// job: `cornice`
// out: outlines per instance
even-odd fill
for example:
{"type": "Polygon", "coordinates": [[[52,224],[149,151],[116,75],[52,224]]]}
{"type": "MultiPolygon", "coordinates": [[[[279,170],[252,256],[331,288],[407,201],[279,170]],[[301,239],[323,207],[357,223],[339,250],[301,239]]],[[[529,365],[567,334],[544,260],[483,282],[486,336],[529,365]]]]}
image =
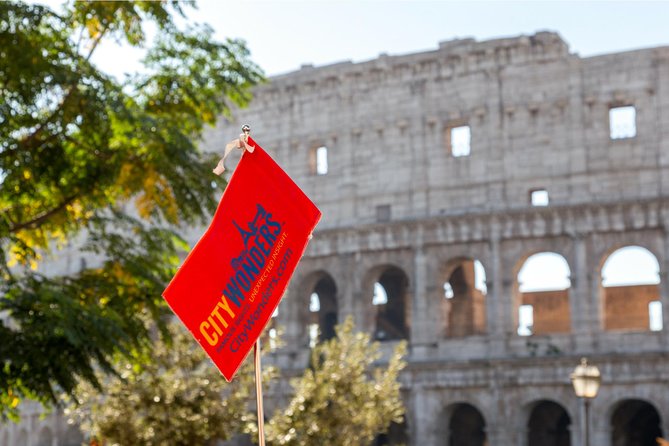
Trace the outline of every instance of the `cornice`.
{"type": "Polygon", "coordinates": [[[361,81],[381,81],[404,80],[408,77],[414,78],[423,76],[438,77],[447,79],[483,70],[495,69],[500,66],[536,63],[573,58],[580,59],[577,55],[570,54],[567,43],[556,33],[548,32],[539,32],[532,35],[522,35],[506,38],[478,41],[471,39],[457,39],[450,41],[440,42],[438,49],[402,55],[381,54],[375,59],[354,63],[350,61],[344,61],[317,67],[307,64],[296,71],[271,77],[269,83],[255,89],[255,95],[261,97],[267,95],[273,97],[280,92],[297,93],[306,93],[340,86],[345,83],[355,85],[361,81]]]}
{"type": "Polygon", "coordinates": [[[369,224],[317,230],[306,254],[306,258],[369,251],[412,249],[418,246],[441,245],[537,238],[558,237],[579,238],[595,233],[659,230],[664,230],[669,222],[669,202],[665,199],[608,203],[596,203],[515,209],[454,215],[443,215],[401,220],[380,224],[369,224]]]}
{"type": "MultiPolygon", "coordinates": [[[[579,361],[579,356],[569,355],[565,356],[540,358],[535,357],[470,360],[463,362],[445,361],[415,362],[410,361],[402,379],[424,388],[453,387],[488,387],[493,380],[504,386],[531,386],[554,385],[558,383],[569,385],[569,376],[579,361]]],[[[588,359],[597,365],[608,384],[619,384],[645,382],[653,383],[664,382],[669,378],[669,352],[651,352],[636,354],[603,354],[589,355],[588,359]]]]}

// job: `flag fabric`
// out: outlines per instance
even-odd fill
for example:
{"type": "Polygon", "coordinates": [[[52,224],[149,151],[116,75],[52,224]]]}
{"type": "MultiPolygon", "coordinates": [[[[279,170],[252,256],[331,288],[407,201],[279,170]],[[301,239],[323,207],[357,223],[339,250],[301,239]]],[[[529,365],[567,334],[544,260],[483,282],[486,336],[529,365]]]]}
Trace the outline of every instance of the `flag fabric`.
{"type": "Polygon", "coordinates": [[[321,217],[321,212],[279,166],[256,142],[249,138],[249,144],[255,146],[253,153],[245,151],[223,194],[210,226],[192,250],[162,295],[174,312],[188,328],[228,381],[230,381],[262,332],[282,298],[290,278],[305,250],[312,232],[321,217]]]}

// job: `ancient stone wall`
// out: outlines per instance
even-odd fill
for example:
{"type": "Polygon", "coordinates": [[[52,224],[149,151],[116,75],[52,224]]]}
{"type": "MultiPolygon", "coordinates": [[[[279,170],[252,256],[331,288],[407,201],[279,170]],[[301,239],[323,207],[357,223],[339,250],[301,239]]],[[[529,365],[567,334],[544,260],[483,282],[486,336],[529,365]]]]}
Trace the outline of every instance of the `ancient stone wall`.
{"type": "Polygon", "coordinates": [[[669,345],[667,330],[650,331],[646,309],[650,298],[662,301],[664,322],[669,320],[666,280],[669,258],[667,180],[669,165],[669,47],[584,58],[572,53],[556,33],[478,42],[469,39],[443,43],[436,51],[314,68],[310,67],[276,78],[257,90],[251,108],[237,112],[235,122],[221,123],[205,142],[210,150],[220,150],[223,141],[233,138],[242,122],[251,124],[254,138],[266,148],[323,210],[323,218],[280,308],[278,322],[286,327],[287,347],[276,356],[280,366],[290,369],[305,363],[308,352],[309,297],[323,276],[334,283],[338,320],[353,314],[359,328],[376,334],[384,308],[373,303],[374,286],[389,271],[404,273],[408,285],[402,297],[410,346],[409,367],[403,377],[408,413],[405,427],[412,445],[454,445],[458,438],[484,438],[493,445],[581,444],[581,407],[568,378],[583,355],[602,370],[602,389],[592,404],[592,445],[624,444],[633,423],[628,413],[643,413],[669,437],[669,398],[666,391],[669,345]],[[622,291],[602,287],[602,266],[611,253],[624,246],[645,246],[659,261],[661,284],[622,291]],[[543,252],[559,253],[569,264],[571,286],[565,291],[520,293],[517,272],[530,255],[543,252]],[[475,259],[485,268],[485,289],[473,289],[471,276],[451,298],[445,296],[445,285],[460,267],[466,278],[475,259]],[[634,106],[633,132],[625,137],[612,135],[611,109],[634,106]],[[535,331],[529,336],[518,335],[518,309],[524,303],[534,305],[535,331]],[[453,128],[469,127],[470,145],[464,150],[456,144],[453,128]],[[533,191],[546,191],[549,203],[532,206],[533,191]],[[326,147],[327,171],[318,166],[318,148],[326,147]],[[618,331],[610,322],[628,316],[635,320],[618,331]],[[625,313],[617,299],[640,314],[612,318],[611,314],[625,313]]]}

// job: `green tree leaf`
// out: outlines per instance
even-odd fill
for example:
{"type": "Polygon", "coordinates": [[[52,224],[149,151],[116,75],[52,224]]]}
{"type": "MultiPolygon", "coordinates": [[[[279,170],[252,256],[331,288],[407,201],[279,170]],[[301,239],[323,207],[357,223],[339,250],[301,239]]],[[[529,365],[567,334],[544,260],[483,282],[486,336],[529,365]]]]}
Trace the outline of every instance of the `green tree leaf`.
{"type": "Polygon", "coordinates": [[[131,358],[149,345],[143,317],[152,317],[164,333],[166,308],[160,294],[174,273],[185,247],[179,229],[207,222],[217,203],[216,190],[226,183],[210,171],[215,161],[197,148],[205,125],[213,124],[216,117],[228,114],[231,106],[244,106],[250,98],[249,88],[263,79],[261,71],[251,60],[243,42],[235,40],[217,42],[206,25],[180,30],[173,21],[174,15],[183,15],[193,2],[147,1],[70,2],[57,12],[45,6],[11,1],[0,3],[0,316],[0,416],[16,416],[16,402],[26,397],[53,403],[59,391],[74,392],[76,382],[82,378],[97,386],[95,367],[112,372],[114,359],[118,354],[131,358]],[[101,71],[90,61],[101,40],[114,39],[130,45],[149,46],[146,58],[147,74],[134,76],[121,83],[101,71]],[[96,255],[100,261],[68,276],[43,275],[37,267],[44,258],[56,256],[61,247],[96,255]],[[142,29],[149,21],[157,25],[160,37],[154,45],[149,45],[142,29]]]}
{"type": "MultiPolygon", "coordinates": [[[[84,381],[78,387],[76,400],[69,398],[65,413],[72,421],[81,425],[84,432],[108,444],[155,446],[161,445],[182,446],[212,444],[216,440],[227,440],[247,429],[247,425],[257,423],[253,406],[249,405],[255,391],[253,361],[247,360],[232,383],[227,383],[184,327],[178,323],[171,323],[168,328],[171,334],[169,343],[158,340],[153,343],[150,353],[144,361],[121,361],[118,367],[120,376],[100,376],[101,388],[96,388],[84,381]]],[[[273,368],[264,368],[264,380],[268,381],[275,373],[273,368]]]]}
{"type": "Polygon", "coordinates": [[[403,357],[406,351],[405,343],[399,343],[383,368],[377,361],[381,359],[378,343],[372,343],[368,334],[354,331],[352,318],[348,317],[344,323],[336,328],[336,337],[316,346],[312,352],[312,367],[306,370],[303,376],[292,381],[294,394],[286,409],[273,416],[267,427],[266,438],[269,445],[307,446],[312,445],[335,446],[354,446],[370,444],[377,434],[386,432],[392,422],[401,423],[405,411],[400,395],[399,373],[406,366],[403,357]]]}

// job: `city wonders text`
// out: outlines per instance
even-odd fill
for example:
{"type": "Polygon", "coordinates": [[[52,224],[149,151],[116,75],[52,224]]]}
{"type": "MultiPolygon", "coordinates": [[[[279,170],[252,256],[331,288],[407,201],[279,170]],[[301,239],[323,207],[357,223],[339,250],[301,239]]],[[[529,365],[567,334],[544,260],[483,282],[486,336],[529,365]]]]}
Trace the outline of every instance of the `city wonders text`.
{"type": "Polygon", "coordinates": [[[253,302],[262,284],[270,273],[276,261],[278,254],[285,242],[286,234],[282,234],[282,224],[277,221],[258,203],[255,217],[247,225],[248,229],[243,228],[233,221],[241,236],[244,243],[244,248],[240,255],[232,259],[231,264],[234,272],[228,279],[219,299],[211,310],[209,315],[200,324],[200,332],[210,346],[214,346],[220,342],[239,310],[246,301],[253,302]]]}

